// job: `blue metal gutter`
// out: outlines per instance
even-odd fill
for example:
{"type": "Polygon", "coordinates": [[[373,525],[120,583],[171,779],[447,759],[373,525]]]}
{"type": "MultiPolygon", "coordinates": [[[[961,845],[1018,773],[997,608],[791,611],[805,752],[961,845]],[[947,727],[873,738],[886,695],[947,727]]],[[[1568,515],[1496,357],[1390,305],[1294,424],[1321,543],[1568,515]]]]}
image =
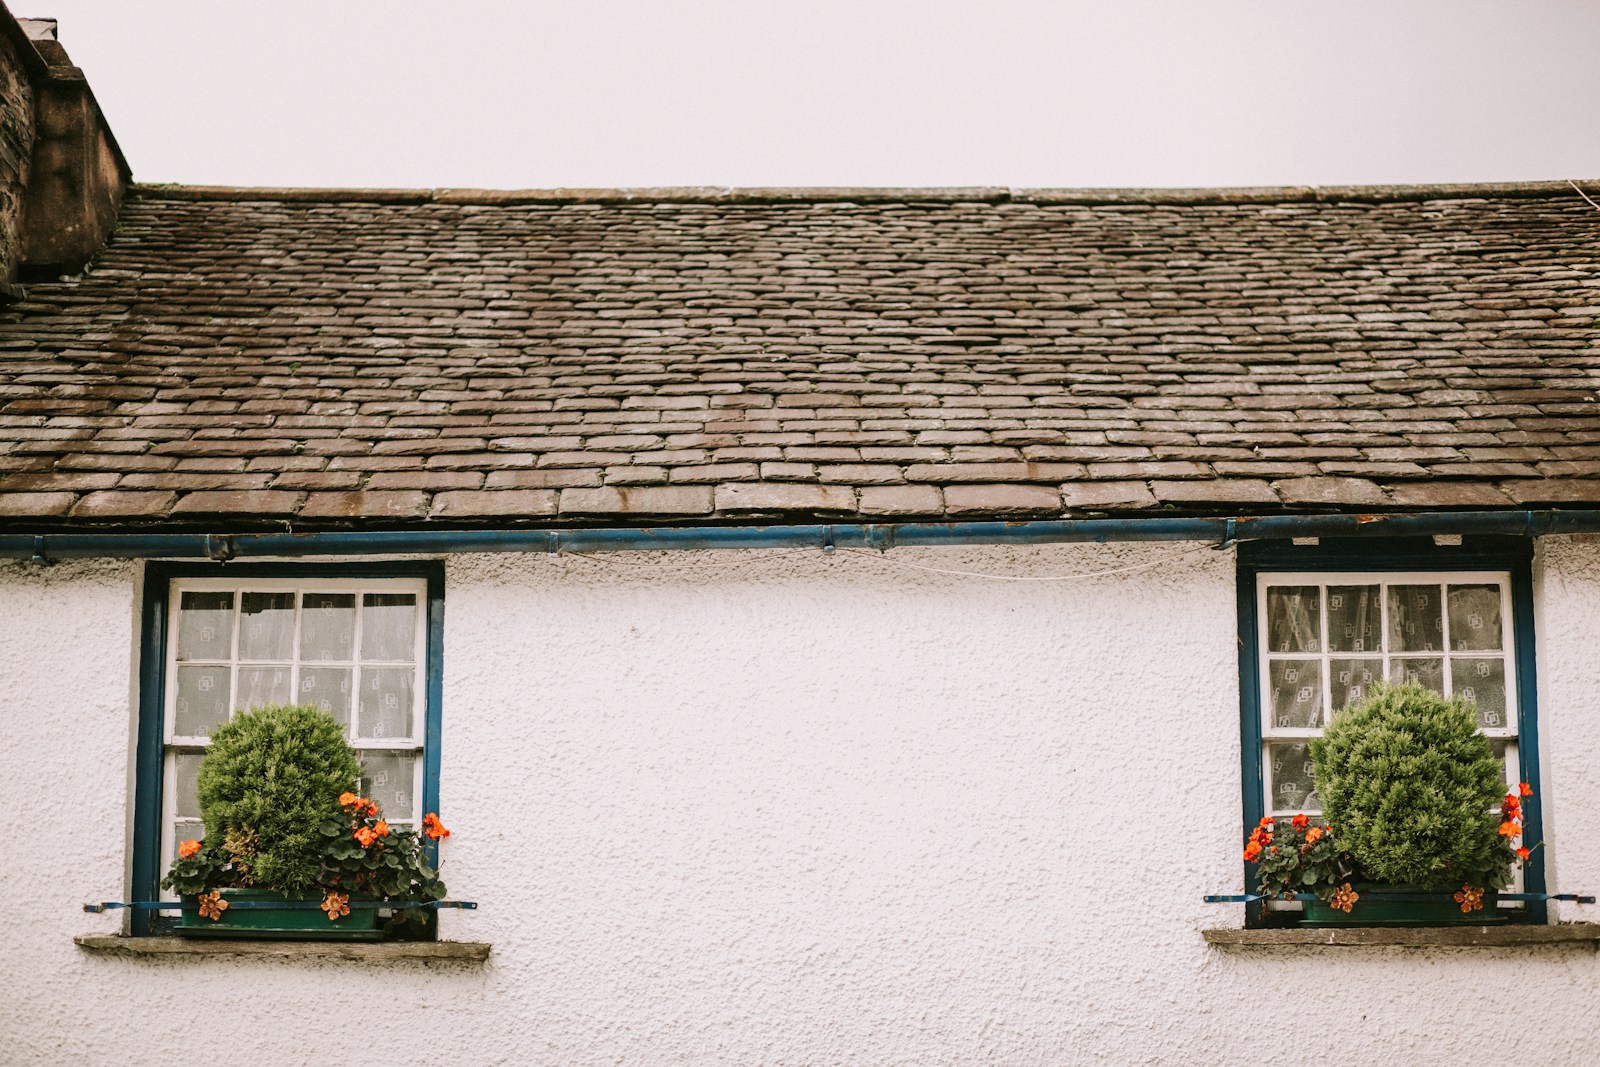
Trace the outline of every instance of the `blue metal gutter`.
{"type": "Polygon", "coordinates": [[[1532,537],[1545,535],[1600,532],[1600,510],[1526,510],[1214,517],[1160,517],[884,524],[845,523],[765,526],[704,526],[538,530],[486,529],[232,533],[76,533],[0,534],[0,558],[24,559],[115,558],[212,559],[502,552],[586,552],[780,548],[870,548],[1129,541],[1231,541],[1304,537],[1390,537],[1469,534],[1532,537]]]}

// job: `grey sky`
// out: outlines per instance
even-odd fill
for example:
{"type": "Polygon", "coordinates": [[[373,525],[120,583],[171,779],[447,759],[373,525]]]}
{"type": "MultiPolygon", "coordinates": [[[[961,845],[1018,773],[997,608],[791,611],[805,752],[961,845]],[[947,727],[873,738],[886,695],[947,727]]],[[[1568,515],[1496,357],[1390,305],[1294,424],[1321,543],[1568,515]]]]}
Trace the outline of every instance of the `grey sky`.
{"type": "Polygon", "coordinates": [[[1121,186],[1316,184],[1583,178],[1600,177],[1600,3],[1595,0],[702,0],[383,0],[274,1],[8,0],[15,14],[59,17],[62,42],[87,74],[139,180],[218,184],[358,186],[924,185],[1121,186]]]}

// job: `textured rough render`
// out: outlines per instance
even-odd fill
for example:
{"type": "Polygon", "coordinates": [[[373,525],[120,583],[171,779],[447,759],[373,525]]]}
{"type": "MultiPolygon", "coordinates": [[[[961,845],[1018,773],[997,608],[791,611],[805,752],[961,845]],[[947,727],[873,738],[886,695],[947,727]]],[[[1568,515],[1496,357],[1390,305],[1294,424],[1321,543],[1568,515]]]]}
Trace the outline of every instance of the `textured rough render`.
{"type": "Polygon", "coordinates": [[[1547,186],[1066,194],[996,190],[462,194],[139,189],[108,246],[84,278],[32,287],[28,301],[0,314],[0,495],[66,493],[93,499],[12,508],[16,530],[152,524],[168,493],[173,521],[193,528],[710,522],[890,515],[902,518],[1124,514],[1593,506],[1600,498],[1600,214],[1563,182],[1547,186]]]}
{"type": "MultiPolygon", "coordinates": [[[[0,734],[0,795],[9,825],[3,902],[16,920],[0,964],[0,1027],[14,1061],[34,1065],[208,1064],[222,1048],[238,1063],[704,1064],[1303,1064],[1309,1047],[1324,1061],[1454,1066],[1507,1047],[1529,1064],[1586,1064],[1600,1039],[1600,977],[1593,948],[1231,950],[1205,945],[1200,930],[1242,922],[1240,906],[1202,904],[1202,894],[1241,889],[1235,559],[1203,544],[849,551],[454,557],[447,563],[442,811],[453,831],[444,863],[452,894],[481,903],[478,911],[442,915],[445,937],[493,943],[490,961],[479,966],[214,959],[141,960],[84,954],[72,936],[116,932],[118,915],[83,915],[80,901],[121,898],[124,886],[135,565],[0,565],[0,679],[9,727],[0,734]],[[1070,581],[999,582],[909,567],[1021,576],[1100,575],[1070,581]],[[1295,1041],[1264,1037],[1263,1012],[1293,1012],[1295,1041]]],[[[1592,754],[1600,749],[1593,650],[1600,638],[1600,543],[1548,539],[1540,545],[1539,617],[1543,798],[1554,888],[1600,889],[1589,829],[1600,819],[1592,754]]],[[[1559,919],[1595,919],[1597,909],[1562,906],[1559,919]]]]}

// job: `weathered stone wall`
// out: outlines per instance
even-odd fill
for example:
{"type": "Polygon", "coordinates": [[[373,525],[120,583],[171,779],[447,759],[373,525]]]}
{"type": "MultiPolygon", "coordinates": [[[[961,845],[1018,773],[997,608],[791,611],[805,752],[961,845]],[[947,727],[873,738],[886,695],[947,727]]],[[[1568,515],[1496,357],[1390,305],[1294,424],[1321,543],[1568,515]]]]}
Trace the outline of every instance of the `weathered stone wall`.
{"type": "MultiPolygon", "coordinates": [[[[22,229],[22,254],[28,277],[52,277],[78,270],[92,258],[110,236],[130,176],[83,74],[77,67],[51,65],[49,78],[36,87],[36,139],[22,229]]],[[[54,52],[65,58],[58,46],[45,52],[47,59],[54,52]]]]}
{"type": "Polygon", "coordinates": [[[0,3],[0,301],[18,295],[17,279],[51,278],[77,271],[99,251],[111,234],[131,174],[83,74],[57,42],[36,25],[24,28],[0,3]]]}
{"type": "Polygon", "coordinates": [[[23,190],[27,183],[35,133],[33,89],[16,45],[0,35],[0,284],[9,284],[15,280],[21,252],[21,228],[23,212],[23,190]]]}

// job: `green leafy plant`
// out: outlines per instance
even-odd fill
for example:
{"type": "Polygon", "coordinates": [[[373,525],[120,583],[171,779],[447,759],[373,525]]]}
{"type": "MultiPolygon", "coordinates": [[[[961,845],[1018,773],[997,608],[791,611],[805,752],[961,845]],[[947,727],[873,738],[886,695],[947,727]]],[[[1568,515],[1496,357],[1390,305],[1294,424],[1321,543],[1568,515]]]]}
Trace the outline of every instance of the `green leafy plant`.
{"type": "Polygon", "coordinates": [[[296,894],[316,887],[322,874],[322,822],[340,814],[339,796],[359,779],[360,766],[339,722],[317,707],[303,705],[281,705],[241,713],[215,731],[198,773],[198,802],[208,841],[220,843],[242,885],[296,894]]]}
{"type": "Polygon", "coordinates": [[[1512,846],[1521,829],[1521,803],[1515,794],[1504,797],[1504,768],[1478,727],[1474,707],[1411,683],[1400,686],[1376,686],[1367,698],[1336,713],[1322,737],[1310,743],[1313,773],[1326,819],[1342,849],[1347,850],[1362,873],[1373,881],[1432,889],[1455,886],[1500,889],[1509,884],[1514,863],[1528,852],[1512,846]]]}
{"type": "Polygon", "coordinates": [[[1281,821],[1265,816],[1251,834],[1244,852],[1244,859],[1257,863],[1258,891],[1271,896],[1292,897],[1300,893],[1314,893],[1331,903],[1341,890],[1348,892],[1353,865],[1349,856],[1341,849],[1325,826],[1311,824],[1310,817],[1303,813],[1281,821]]]}
{"type": "MultiPolygon", "coordinates": [[[[199,801],[207,842],[184,841],[161,887],[199,899],[200,915],[217,920],[228,906],[219,890],[234,888],[270,889],[290,895],[318,891],[330,922],[349,914],[351,895],[403,905],[442,900],[447,889],[428,859],[425,839],[436,841],[451,835],[432,811],[424,816],[422,831],[390,826],[375,803],[350,791],[361,771],[339,722],[317,707],[289,705],[244,712],[216,731],[198,772],[199,801]]],[[[391,921],[396,926],[421,921],[402,906],[391,921]]]]}
{"type": "Polygon", "coordinates": [[[183,896],[196,896],[226,882],[228,862],[225,855],[218,849],[204,850],[200,842],[191,840],[180,844],[179,855],[161,884],[162,888],[169,889],[183,896]]]}
{"type": "MultiPolygon", "coordinates": [[[[422,838],[437,840],[451,835],[432,812],[425,816],[422,834],[408,828],[391,828],[382,817],[379,808],[367,798],[347,792],[339,797],[342,815],[324,821],[319,829],[325,840],[323,853],[325,880],[331,893],[353,894],[391,900],[421,902],[444,899],[446,888],[427,858],[422,838]]],[[[420,921],[423,916],[403,914],[404,908],[395,921],[420,921]]]]}

